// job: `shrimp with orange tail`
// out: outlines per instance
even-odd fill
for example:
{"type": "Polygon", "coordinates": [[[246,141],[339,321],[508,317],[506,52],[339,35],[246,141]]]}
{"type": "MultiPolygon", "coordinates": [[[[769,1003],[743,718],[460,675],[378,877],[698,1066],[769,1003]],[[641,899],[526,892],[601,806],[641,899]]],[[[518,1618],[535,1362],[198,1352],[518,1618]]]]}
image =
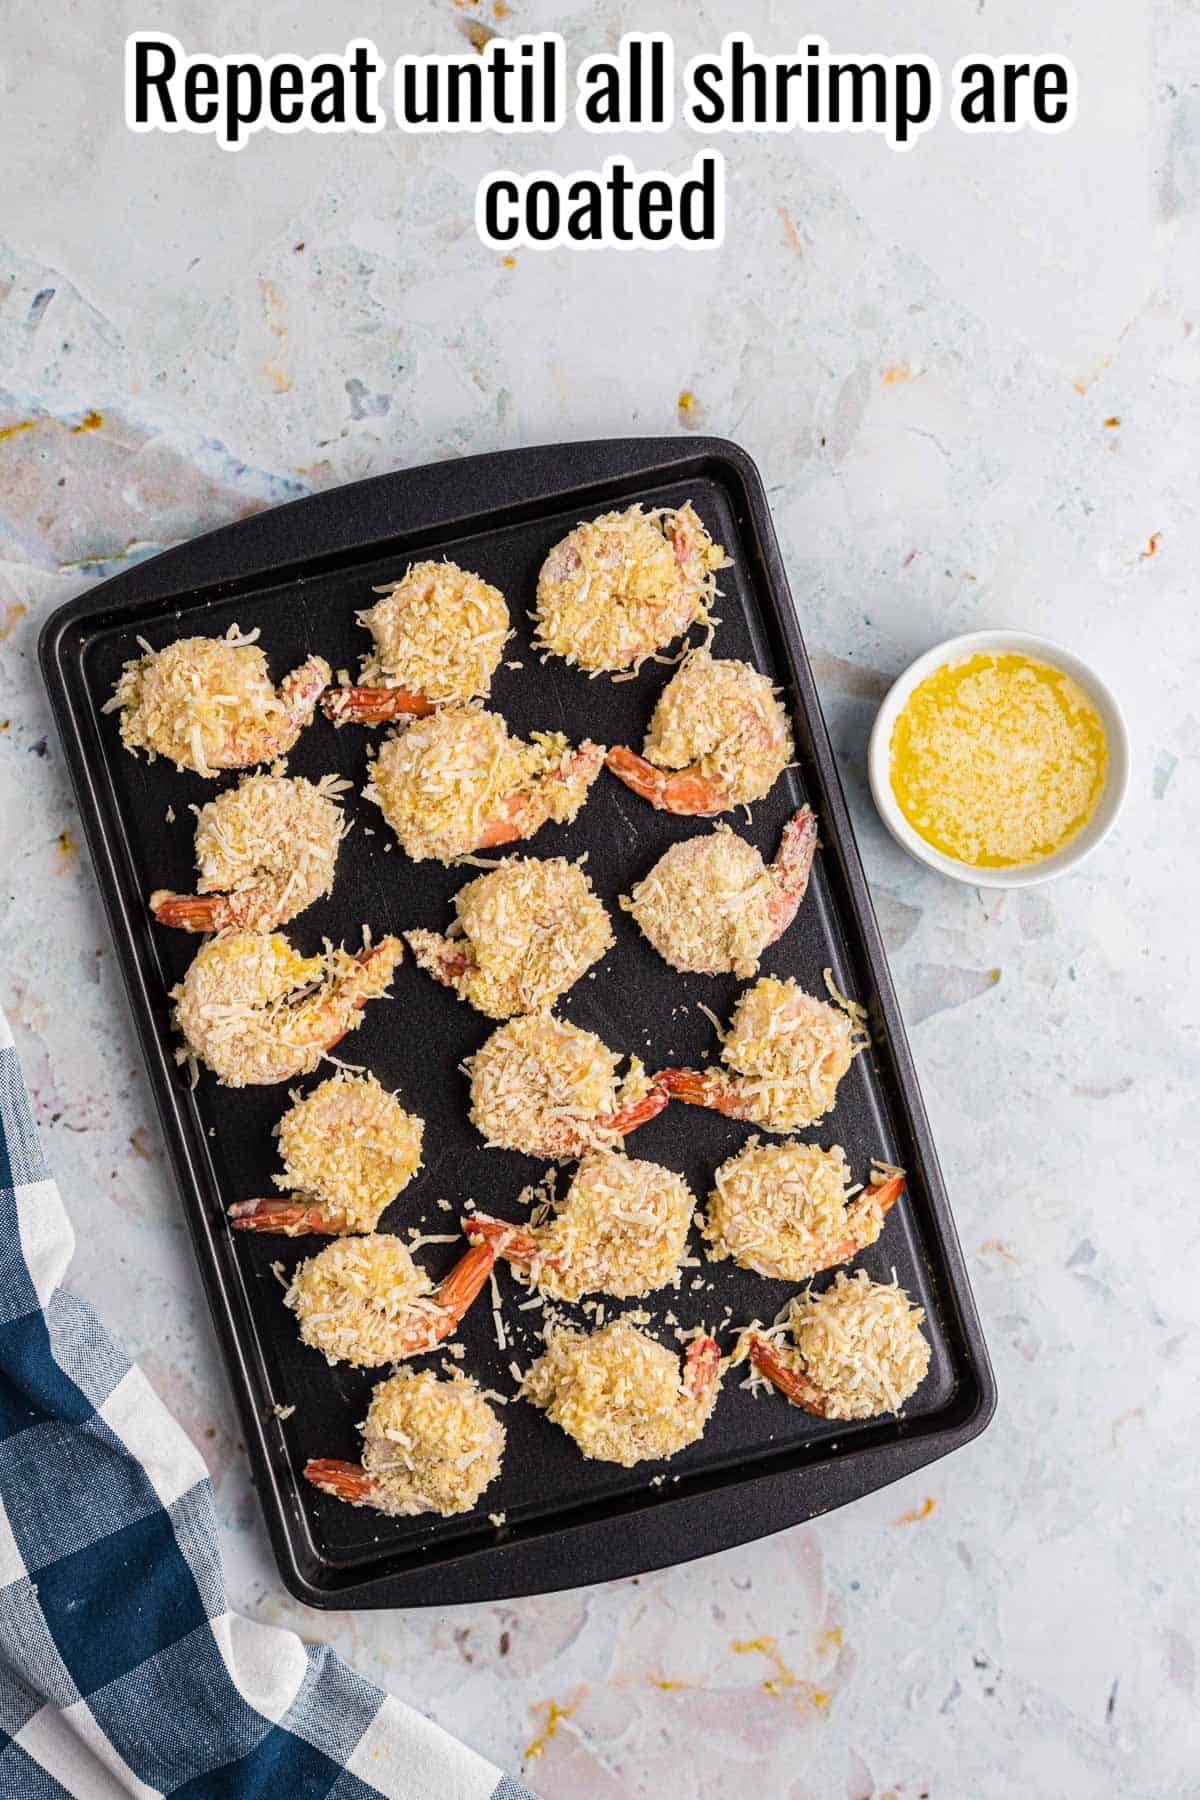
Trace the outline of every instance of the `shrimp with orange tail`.
{"type": "Polygon", "coordinates": [[[870,1039],[862,1020],[862,1009],[852,1002],[831,1005],[805,993],[794,980],[763,977],[742,993],[723,1037],[721,1055],[725,1068],[661,1070],[653,1079],[675,1099],[715,1110],[728,1117],[746,1121],[783,1135],[818,1123],[835,1103],[839,1084],[870,1039]]]}
{"type": "Polygon", "coordinates": [[[149,905],[160,923],[197,933],[235,929],[270,931],[293,918],[332,890],[340,842],[348,829],[336,797],[351,785],[329,774],[314,784],[303,778],[272,774],[246,774],[238,785],[197,809],[196,860],[200,878],[196,895],[182,895],[163,890],[152,893],[149,905]]]}
{"type": "Polygon", "coordinates": [[[573,751],[561,733],[534,733],[530,743],[511,737],[501,716],[473,705],[452,705],[420,720],[384,741],[374,761],[364,796],[379,806],[407,854],[415,861],[434,859],[448,863],[464,855],[529,838],[550,820],[563,825],[575,819],[603,765],[603,747],[587,742],[573,751]]]}
{"type": "Polygon", "coordinates": [[[339,1238],[299,1266],[283,1299],[297,1318],[302,1342],[322,1352],[331,1366],[344,1361],[358,1367],[375,1367],[433,1350],[453,1333],[491,1274],[495,1256],[490,1247],[475,1245],[468,1250],[436,1289],[399,1238],[385,1234],[339,1238]]]}
{"type": "Polygon", "coordinates": [[[151,760],[160,753],[181,768],[210,778],[221,770],[244,768],[286,755],[313,717],[318,698],[331,677],[328,663],[313,655],[283,680],[276,692],[256,632],[242,633],[235,624],[224,637],[180,639],[156,651],[144,645],[145,655],[127,662],[105,711],[120,710],[122,743],[133,753],[144,749],[151,760]]]}
{"type": "Polygon", "coordinates": [[[371,1076],[339,1071],[302,1098],[297,1096],[277,1127],[284,1172],[272,1178],[287,1196],[237,1202],[228,1210],[234,1229],[292,1236],[373,1231],[383,1211],[410,1182],[420,1168],[424,1121],[408,1111],[371,1076]]]}
{"type": "Polygon", "coordinates": [[[816,1294],[811,1288],[793,1299],[770,1330],[754,1324],[741,1332],[732,1363],[748,1358],[756,1372],[778,1389],[790,1403],[818,1417],[841,1420],[863,1419],[898,1412],[917,1390],[927,1374],[931,1355],[930,1344],[920,1329],[925,1315],[896,1283],[877,1283],[861,1270],[851,1277],[840,1270],[831,1286],[816,1294]]]}
{"type": "Polygon", "coordinates": [[[732,659],[714,659],[705,645],[693,649],[663,691],[654,710],[641,755],[621,746],[610,749],[605,760],[610,771],[654,807],[677,814],[709,816],[765,798],[794,754],[789,721],[770,680],[747,663],[732,659]]]}
{"type": "Polygon", "coordinates": [[[732,972],[744,977],[755,974],[762,952],[778,939],[794,919],[807,890],[817,839],[816,816],[804,805],[786,824],[774,863],[768,869],[757,849],[721,822],[709,833],[674,843],[619,905],[631,914],[654,949],[677,971],[713,975],[732,972]]]}
{"type": "Polygon", "coordinates": [[[181,983],[172,990],[176,1023],[185,1041],[176,1057],[204,1063],[225,1086],[269,1085],[313,1071],[325,1053],[360,1024],[363,1004],[384,995],[404,952],[400,939],[389,937],[355,955],[333,948],[311,958],[298,955],[284,935],[239,931],[212,938],[202,945],[181,983]]]}
{"type": "Polygon", "coordinates": [[[459,1372],[445,1379],[428,1370],[404,1369],[375,1387],[363,1426],[362,1462],[313,1458],[304,1467],[305,1478],[324,1493],[352,1505],[369,1507],[398,1517],[432,1513],[447,1516],[469,1512],[500,1473],[505,1446],[505,1428],[475,1381],[459,1372]]]}
{"type": "Polygon", "coordinates": [[[547,1009],[607,953],[614,941],[608,916],[582,867],[563,858],[544,859],[513,857],[500,862],[495,869],[465,884],[454,897],[456,918],[448,936],[417,929],[404,933],[419,965],[488,1017],[500,1019],[547,1009]]]}
{"type": "Polygon", "coordinates": [[[683,1177],[654,1163],[633,1159],[612,1150],[591,1150],[581,1160],[565,1196],[549,1222],[523,1227],[476,1212],[463,1216],[462,1229],[472,1241],[490,1243],[496,1254],[528,1274],[533,1285],[549,1298],[573,1302],[588,1294],[601,1293],[620,1298],[641,1297],[673,1281],[679,1272],[696,1201],[683,1177]]]}
{"type": "Polygon", "coordinates": [[[837,1144],[827,1151],[802,1142],[763,1143],[756,1136],[716,1171],[702,1230],[710,1245],[710,1260],[731,1257],[737,1265],[771,1279],[797,1282],[849,1260],[880,1237],[886,1216],[904,1189],[903,1172],[880,1169],[865,1188],[853,1189],[844,1153],[837,1144]]]}
{"type": "Polygon", "coordinates": [[[623,1137],[658,1114],[667,1104],[667,1091],[649,1080],[639,1059],[632,1057],[627,1075],[619,1081],[616,1072],[622,1059],[594,1034],[547,1013],[518,1017],[499,1027],[463,1066],[470,1080],[470,1118],[489,1145],[548,1160],[571,1161],[593,1147],[619,1148],[623,1137]]]}
{"type": "Polygon", "coordinates": [[[412,565],[399,581],[376,588],[378,602],[357,614],[359,623],[371,632],[375,649],[364,659],[359,686],[329,688],[321,701],[327,715],[337,726],[349,722],[372,725],[405,718],[426,716],[441,705],[486,697],[511,629],[504,594],[477,575],[449,561],[424,561],[412,565]]]}
{"type": "Polygon", "coordinates": [[[558,1326],[547,1331],[545,1352],[526,1373],[520,1393],[572,1437],[585,1457],[631,1467],[642,1461],[668,1459],[701,1437],[718,1397],[721,1363],[717,1342],[703,1333],[690,1341],[681,1371],[677,1355],[621,1317],[590,1335],[558,1326]]]}

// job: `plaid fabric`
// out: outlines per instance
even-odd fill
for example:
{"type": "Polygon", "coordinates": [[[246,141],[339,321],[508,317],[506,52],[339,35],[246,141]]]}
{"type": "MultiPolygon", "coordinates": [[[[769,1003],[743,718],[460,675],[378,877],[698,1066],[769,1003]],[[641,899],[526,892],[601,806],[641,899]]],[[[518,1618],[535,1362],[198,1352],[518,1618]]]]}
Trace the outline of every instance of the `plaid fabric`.
{"type": "Polygon", "coordinates": [[[531,1800],[524,1789],[419,1714],[360,1678],[326,1648],[239,1617],[227,1610],[211,1492],[204,1461],[87,1305],[59,1288],[73,1249],[73,1234],[42,1154],[7,1022],[0,1011],[0,1796],[33,1800],[171,1796],[179,1800],[230,1800],[282,1794],[289,1800],[368,1800],[531,1800]]]}

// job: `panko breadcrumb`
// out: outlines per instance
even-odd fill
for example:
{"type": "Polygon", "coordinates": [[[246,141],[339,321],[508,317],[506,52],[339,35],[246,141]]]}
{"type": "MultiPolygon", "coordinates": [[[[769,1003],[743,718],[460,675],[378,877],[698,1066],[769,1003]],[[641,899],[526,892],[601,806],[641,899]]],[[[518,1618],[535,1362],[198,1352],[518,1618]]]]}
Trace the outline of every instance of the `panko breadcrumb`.
{"type": "Polygon", "coordinates": [[[449,985],[476,1009],[494,1020],[546,1010],[610,950],[614,940],[608,916],[581,867],[563,858],[539,859],[514,857],[465,884],[455,896],[456,922],[448,937],[424,930],[409,930],[405,935],[419,965],[449,985]]]}
{"type": "Polygon", "coordinates": [[[374,650],[363,659],[361,680],[364,685],[405,688],[437,705],[486,697],[511,630],[504,594],[477,575],[447,561],[422,561],[411,566],[399,581],[374,588],[380,598],[356,617],[373,634],[374,650]]]}
{"type": "Polygon", "coordinates": [[[505,1445],[505,1428],[473,1379],[457,1372],[449,1378],[440,1378],[431,1371],[403,1370],[375,1388],[363,1427],[363,1467],[371,1481],[371,1505],[389,1514],[407,1516],[430,1512],[448,1516],[470,1511],[500,1472],[505,1445]]]}
{"type": "Polygon", "coordinates": [[[589,1147],[618,1146],[624,1133],[612,1120],[650,1094],[652,1086],[638,1057],[631,1057],[629,1072],[619,1084],[616,1071],[622,1059],[592,1033],[547,1013],[518,1018],[500,1026],[463,1066],[470,1079],[470,1119],[489,1145],[548,1159],[570,1160],[589,1147]]]}
{"type": "Polygon", "coordinates": [[[647,761],[667,772],[688,768],[711,787],[714,811],[763,800],[795,752],[789,722],[771,681],[748,663],[734,659],[714,658],[704,645],[693,648],[663,691],[653,713],[642,751],[647,761]]]}
{"type": "Polygon", "coordinates": [[[516,829],[491,841],[500,842],[527,835],[550,818],[563,825],[575,818],[602,763],[602,751],[586,744],[574,753],[561,733],[533,733],[531,743],[511,737],[501,716],[472,705],[455,705],[418,720],[382,743],[363,796],[378,805],[409,856],[415,861],[434,859],[448,863],[487,845],[492,828],[515,813],[518,800],[530,805],[529,830],[516,829]]]}
{"type": "Polygon", "coordinates": [[[287,753],[312,717],[319,694],[331,677],[328,663],[312,656],[275,690],[256,631],[244,633],[234,624],[224,637],[179,639],[156,652],[146,646],[144,655],[127,662],[105,711],[120,710],[122,742],[132,753],[143,749],[151,761],[160,753],[180,767],[210,778],[220,770],[268,761],[287,753]]]}
{"type": "MultiPolygon", "coordinates": [[[[596,1292],[620,1298],[641,1297],[671,1282],[678,1274],[696,1201],[683,1177],[650,1161],[632,1159],[616,1151],[594,1150],[585,1153],[560,1206],[547,1223],[529,1228],[508,1227],[500,1221],[491,1222],[485,1238],[498,1252],[527,1268],[533,1285],[549,1298],[570,1302],[596,1292]],[[516,1244],[506,1250],[506,1232],[516,1244]]],[[[464,1226],[470,1236],[478,1235],[478,1224],[468,1219],[464,1226]]]]}
{"type": "Polygon", "coordinates": [[[638,503],[580,524],[551,550],[539,574],[536,605],[536,645],[591,673],[632,669],[667,646],[696,620],[707,620],[716,593],[715,572],[728,562],[722,547],[714,543],[690,503],[675,511],[666,508],[645,513],[638,503]]]}
{"type": "Polygon", "coordinates": [[[420,1167],[424,1122],[402,1106],[371,1074],[359,1075],[339,1071],[293,1104],[280,1121],[278,1133],[284,1172],[272,1178],[279,1189],[311,1195],[317,1202],[345,1215],[347,1231],[371,1231],[390,1202],[406,1187],[420,1167]]]}
{"type": "Polygon", "coordinates": [[[718,1392],[716,1361],[707,1365],[697,1391],[690,1391],[681,1375],[679,1359],[674,1353],[620,1317],[591,1335],[553,1326],[546,1335],[546,1349],[525,1375],[521,1396],[540,1408],[575,1441],[585,1457],[631,1467],[643,1460],[669,1458],[702,1436],[718,1392]]]}
{"type": "Polygon", "coordinates": [[[717,1169],[702,1230],[709,1243],[711,1261],[731,1257],[739,1266],[776,1280],[800,1281],[878,1240],[885,1216],[871,1188],[852,1194],[850,1171],[840,1145],[826,1150],[802,1142],[766,1143],[755,1137],[717,1169]]]}
{"type": "MultiPolygon", "coordinates": [[[[930,1345],[920,1329],[926,1315],[895,1282],[882,1285],[860,1270],[850,1276],[840,1270],[832,1284],[818,1294],[810,1288],[792,1300],[773,1331],[759,1335],[774,1340],[774,1348],[786,1368],[794,1369],[820,1396],[822,1417],[847,1420],[862,1419],[899,1411],[924,1380],[931,1357],[930,1345]],[[791,1348],[782,1340],[786,1332],[793,1339],[791,1348]]],[[[747,1353],[744,1337],[734,1360],[747,1353]]]]}
{"type": "Polygon", "coordinates": [[[404,948],[397,938],[385,938],[357,958],[333,946],[319,956],[301,957],[281,933],[265,934],[241,931],[205,941],[172,997],[176,1002],[175,1021],[185,1041],[178,1058],[203,1061],[223,1084],[235,1087],[276,1083],[312,1071],[328,1048],[361,1023],[363,1003],[385,994],[404,948]]]}

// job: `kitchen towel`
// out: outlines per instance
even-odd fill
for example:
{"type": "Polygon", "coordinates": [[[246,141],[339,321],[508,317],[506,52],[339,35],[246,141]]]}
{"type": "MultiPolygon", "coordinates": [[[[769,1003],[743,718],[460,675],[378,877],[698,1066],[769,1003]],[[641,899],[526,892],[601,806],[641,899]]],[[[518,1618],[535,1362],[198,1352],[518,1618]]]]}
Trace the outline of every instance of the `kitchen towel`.
{"type": "Polygon", "coordinates": [[[60,1288],[75,1242],[60,1196],[44,1162],[11,1034],[0,1011],[0,1795],[32,1800],[173,1796],[175,1800],[371,1800],[533,1800],[528,1791],[421,1715],[360,1677],[326,1648],[230,1613],[226,1603],[212,1492],[203,1458],[87,1304],[60,1288]]]}

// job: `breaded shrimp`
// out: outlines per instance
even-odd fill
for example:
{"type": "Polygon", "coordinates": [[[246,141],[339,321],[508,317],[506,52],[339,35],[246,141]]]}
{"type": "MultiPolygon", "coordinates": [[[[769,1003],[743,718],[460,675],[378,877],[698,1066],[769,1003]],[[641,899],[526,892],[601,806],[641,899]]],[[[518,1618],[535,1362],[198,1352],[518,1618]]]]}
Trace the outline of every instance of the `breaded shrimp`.
{"type": "Polygon", "coordinates": [[[852,1014],[806,994],[793,979],[762,977],[741,994],[723,1038],[721,1056],[727,1069],[664,1069],[654,1078],[673,1098],[714,1109],[728,1117],[744,1120],[783,1135],[818,1123],[835,1102],[838,1086],[854,1059],[870,1041],[856,1009],[852,1014]]]}
{"type": "Polygon", "coordinates": [[[465,884],[455,896],[456,921],[446,937],[423,929],[404,933],[419,965],[489,1018],[502,1019],[547,1009],[610,950],[614,940],[608,916],[581,867],[563,858],[539,859],[514,857],[465,884]]]}
{"type": "Polygon", "coordinates": [[[707,620],[716,593],[715,572],[728,562],[722,547],[714,543],[690,503],[674,511],[665,508],[645,513],[638,503],[580,524],[551,550],[541,570],[537,588],[535,645],[591,673],[632,669],[667,646],[697,620],[707,620]]]}
{"type": "Polygon", "coordinates": [[[755,974],[761,953],[779,938],[794,919],[807,889],[816,843],[816,820],[809,807],[802,807],[786,825],[774,863],[768,870],[757,849],[721,822],[711,832],[673,844],[619,905],[633,916],[646,938],[664,959],[677,970],[712,975],[732,972],[744,977],[755,974]]]}
{"type": "Polygon", "coordinates": [[[197,895],[179,895],[163,889],[151,894],[150,907],[160,923],[195,932],[242,929],[267,932],[295,917],[332,889],[339,847],[348,827],[335,797],[351,785],[329,775],[314,784],[303,778],[272,774],[246,774],[238,785],[197,809],[196,860],[200,875],[197,895]]]}
{"type": "Polygon", "coordinates": [[[545,1352],[526,1373],[520,1392],[573,1438],[585,1457],[631,1467],[644,1460],[668,1459],[702,1436],[719,1392],[720,1354],[714,1339],[703,1335],[694,1338],[686,1351],[682,1379],[677,1355],[620,1317],[591,1335],[557,1327],[547,1332],[545,1352]]]}
{"type": "Polygon", "coordinates": [[[455,705],[419,721],[382,743],[363,795],[378,805],[413,861],[436,859],[448,863],[458,857],[528,838],[550,820],[564,825],[575,818],[603,764],[603,748],[587,741],[573,752],[561,733],[534,733],[531,744],[510,737],[502,717],[477,707],[455,705]]]}
{"type": "Polygon", "coordinates": [[[652,1162],[632,1159],[612,1150],[591,1150],[584,1155],[560,1206],[547,1224],[523,1227],[476,1212],[464,1215],[461,1228],[472,1241],[489,1243],[500,1257],[529,1272],[532,1284],[551,1298],[572,1302],[587,1294],[601,1293],[622,1298],[643,1296],[671,1282],[678,1274],[696,1201],[683,1177],[652,1162]]]}
{"type": "Polygon", "coordinates": [[[629,1072],[618,1084],[616,1072],[622,1057],[608,1049],[596,1035],[547,1013],[515,1019],[499,1027],[463,1066],[470,1079],[470,1119],[491,1147],[515,1150],[543,1159],[572,1160],[592,1147],[619,1147],[623,1136],[656,1115],[667,1104],[667,1093],[649,1080],[639,1059],[631,1056],[629,1072]]]}
{"type": "Polygon", "coordinates": [[[380,723],[407,715],[424,716],[440,705],[486,697],[509,634],[509,612],[503,594],[478,576],[447,560],[417,562],[397,582],[375,588],[381,599],[356,617],[374,636],[374,651],[363,660],[359,686],[328,689],[321,703],[332,722],[380,723]]]}
{"type": "Polygon", "coordinates": [[[709,816],[765,798],[794,753],[790,725],[770,680],[744,661],[713,658],[707,646],[694,647],[665,688],[655,708],[640,757],[624,746],[608,750],[607,767],[632,789],[657,808],[680,814],[709,816]]]}
{"type": "Polygon", "coordinates": [[[144,749],[151,761],[159,753],[183,768],[209,778],[220,770],[242,768],[285,756],[313,716],[318,697],[330,678],[329,664],[314,655],[284,679],[277,693],[271,682],[264,653],[257,646],[258,630],[243,634],[235,624],[222,638],[185,638],[127,662],[105,711],[121,710],[121,740],[132,753],[144,749]]]}
{"type": "Polygon", "coordinates": [[[375,1388],[363,1427],[363,1456],[361,1465],[327,1458],[310,1460],[303,1471],[307,1480],[322,1491],[353,1505],[370,1507],[398,1517],[434,1512],[446,1517],[470,1511],[500,1472],[505,1445],[505,1429],[475,1381],[461,1374],[441,1379],[430,1370],[403,1370],[375,1388]]]}
{"type": "Polygon", "coordinates": [[[885,1217],[904,1189],[903,1172],[876,1175],[865,1189],[852,1190],[844,1152],[837,1144],[827,1151],[802,1142],[762,1143],[756,1136],[716,1171],[702,1230],[710,1245],[710,1260],[732,1257],[736,1264],[770,1279],[798,1282],[849,1260],[880,1237],[885,1217]]]}
{"type": "Polygon", "coordinates": [[[810,1288],[792,1300],[776,1326],[768,1332],[755,1324],[742,1333],[732,1361],[737,1362],[748,1356],[757,1372],[778,1388],[793,1405],[820,1417],[844,1420],[862,1419],[899,1411],[924,1380],[932,1352],[920,1328],[925,1316],[898,1285],[873,1282],[862,1269],[850,1277],[840,1270],[831,1286],[817,1294],[810,1288]],[[781,1340],[784,1330],[793,1338],[791,1347],[781,1340]]]}
{"type": "Polygon", "coordinates": [[[228,1208],[235,1229],[281,1233],[290,1236],[373,1231],[383,1211],[409,1183],[420,1168],[424,1125],[419,1117],[404,1110],[395,1096],[386,1092],[372,1074],[358,1075],[340,1070],[301,1099],[298,1095],[277,1128],[285,1172],[272,1178],[290,1197],[242,1201],[228,1208]]]}
{"type": "Polygon", "coordinates": [[[404,951],[400,940],[388,936],[355,957],[338,948],[308,959],[297,954],[283,935],[237,932],[207,940],[198,952],[181,984],[171,991],[176,1003],[175,1021],[186,1042],[177,1054],[180,1061],[194,1057],[211,1069],[221,1083],[235,1087],[269,1084],[294,1078],[315,1068],[324,1053],[360,1024],[363,1003],[384,995],[404,951]]]}
{"type": "Polygon", "coordinates": [[[302,1342],[322,1352],[331,1366],[344,1361],[358,1367],[375,1367],[433,1350],[452,1334],[492,1272],[494,1254],[488,1246],[472,1246],[436,1289],[399,1238],[385,1234],[339,1238],[299,1266],[283,1299],[297,1318],[302,1342]]]}

